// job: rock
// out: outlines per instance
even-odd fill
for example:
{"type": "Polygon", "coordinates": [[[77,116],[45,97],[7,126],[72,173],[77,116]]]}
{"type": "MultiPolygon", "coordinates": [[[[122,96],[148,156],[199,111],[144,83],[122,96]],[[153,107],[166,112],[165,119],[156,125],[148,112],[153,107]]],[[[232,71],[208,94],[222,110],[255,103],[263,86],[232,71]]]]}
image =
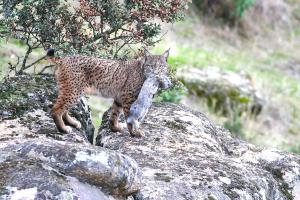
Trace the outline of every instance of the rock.
{"type": "Polygon", "coordinates": [[[140,139],[130,137],[129,133],[112,133],[109,129],[109,112],[106,112],[103,118],[103,124],[100,128],[97,140],[97,145],[123,153],[135,159],[142,169],[143,174],[142,187],[137,199],[154,200],[207,200],[224,200],[228,199],[247,200],[260,200],[267,199],[286,200],[299,198],[300,172],[300,157],[295,155],[274,150],[259,148],[235,138],[225,129],[215,125],[200,112],[195,112],[181,105],[169,104],[155,104],[151,108],[142,125],[146,136],[140,139]]]}
{"type": "MultiPolygon", "coordinates": [[[[57,135],[57,131],[50,114],[53,105],[57,97],[57,89],[54,77],[50,75],[37,75],[35,76],[25,75],[10,78],[10,79],[0,85],[0,120],[13,120],[14,123],[21,124],[28,128],[37,136],[41,132],[51,136],[57,135]]],[[[75,130],[74,133],[85,137],[83,137],[88,143],[88,141],[92,142],[94,134],[94,127],[91,120],[90,110],[86,102],[85,97],[81,97],[80,101],[71,109],[71,115],[80,120],[82,127],[81,131],[75,130]]],[[[65,135],[63,141],[69,135],[65,135]]]]}
{"type": "Polygon", "coordinates": [[[2,175],[0,178],[0,199],[14,199],[13,197],[19,195],[22,197],[22,193],[31,193],[32,197],[37,199],[76,199],[76,198],[88,200],[97,199],[111,199],[110,195],[114,195],[117,199],[123,199],[127,196],[139,190],[141,173],[135,161],[129,157],[101,148],[97,148],[90,145],[83,145],[50,139],[37,139],[23,140],[19,143],[9,142],[0,148],[0,170],[2,175]]]}
{"type": "Polygon", "coordinates": [[[92,200],[96,199],[111,200],[118,199],[122,200],[135,193],[140,189],[141,175],[140,169],[136,162],[130,157],[106,149],[93,146],[90,142],[93,138],[93,127],[91,123],[90,112],[83,96],[75,107],[73,107],[71,114],[81,121],[84,127],[80,130],[73,129],[72,133],[66,134],[62,134],[58,132],[52,118],[50,116],[50,111],[57,95],[56,85],[53,76],[33,76],[25,75],[15,77],[0,85],[0,108],[1,112],[0,129],[0,199],[69,199],[92,200]]]}
{"type": "Polygon", "coordinates": [[[263,107],[264,101],[261,96],[254,87],[250,79],[242,75],[232,72],[228,72],[222,71],[216,68],[200,69],[194,68],[190,68],[178,71],[177,76],[184,84],[188,89],[192,93],[197,95],[197,96],[206,100],[209,106],[213,108],[217,111],[219,111],[225,115],[232,113],[236,113],[249,112],[257,116],[261,111],[263,107]]]}

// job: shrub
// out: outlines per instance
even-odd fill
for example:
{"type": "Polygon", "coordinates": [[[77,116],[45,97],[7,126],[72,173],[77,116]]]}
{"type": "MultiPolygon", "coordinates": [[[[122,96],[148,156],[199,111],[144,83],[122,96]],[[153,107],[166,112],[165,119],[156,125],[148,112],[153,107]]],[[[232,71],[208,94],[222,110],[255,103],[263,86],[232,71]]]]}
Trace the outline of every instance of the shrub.
{"type": "Polygon", "coordinates": [[[244,14],[246,10],[247,10],[254,5],[255,1],[256,0],[234,0],[235,9],[233,13],[234,13],[235,16],[243,17],[244,14]]]}
{"type": "Polygon", "coordinates": [[[237,115],[236,115],[232,118],[228,118],[228,120],[223,123],[225,124],[223,124],[225,128],[229,130],[230,132],[236,136],[240,137],[241,138],[245,138],[245,136],[243,124],[241,117],[237,115]]]}
{"type": "Polygon", "coordinates": [[[0,18],[0,24],[6,24],[8,28],[7,37],[12,37],[23,41],[28,47],[19,71],[21,73],[35,63],[28,64],[27,60],[32,51],[39,48],[47,49],[51,46],[57,50],[59,54],[73,54],[78,53],[82,54],[117,58],[129,56],[129,53],[134,49],[155,44],[159,39],[158,37],[161,31],[160,25],[157,19],[169,23],[182,19],[188,0],[151,0],[126,0],[122,1],[118,0],[85,0],[71,1],[49,0],[4,0],[0,18]]]}
{"type": "Polygon", "coordinates": [[[181,82],[176,82],[174,87],[173,88],[166,91],[159,91],[158,95],[155,100],[157,102],[166,102],[177,103],[177,104],[181,102],[182,98],[188,94],[187,90],[181,82]]]}

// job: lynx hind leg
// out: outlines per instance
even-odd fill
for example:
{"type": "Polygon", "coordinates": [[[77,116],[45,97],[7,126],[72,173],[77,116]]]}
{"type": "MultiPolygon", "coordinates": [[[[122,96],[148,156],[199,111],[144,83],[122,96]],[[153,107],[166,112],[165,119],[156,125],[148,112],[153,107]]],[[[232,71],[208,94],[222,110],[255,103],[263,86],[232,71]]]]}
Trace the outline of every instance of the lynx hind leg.
{"type": "Polygon", "coordinates": [[[111,126],[111,130],[114,132],[122,132],[122,128],[120,124],[119,123],[119,117],[123,109],[122,106],[123,105],[116,100],[114,100],[112,107],[112,111],[110,119],[111,126]]]}
{"type": "MultiPolygon", "coordinates": [[[[70,90],[66,87],[61,86],[60,89],[61,87],[60,93],[55,104],[54,105],[52,109],[52,116],[57,127],[60,132],[69,133],[73,130],[70,126],[66,126],[63,120],[63,114],[65,119],[71,125],[77,126],[79,127],[81,126],[79,122],[78,121],[78,125],[73,118],[69,117],[66,114],[72,105],[75,104],[79,97],[81,93],[81,91],[76,89],[70,90]]],[[[74,86],[75,85],[70,83],[70,85],[74,86]]]]}
{"type": "Polygon", "coordinates": [[[134,124],[130,123],[127,122],[127,120],[130,115],[130,110],[131,106],[136,99],[137,98],[129,97],[124,96],[123,101],[123,109],[127,124],[127,126],[128,130],[132,137],[143,137],[145,135],[143,130],[141,128],[135,129],[135,128],[134,124]]]}
{"type": "Polygon", "coordinates": [[[66,124],[74,127],[78,129],[82,128],[81,127],[81,123],[77,120],[74,118],[70,116],[68,111],[65,111],[65,112],[62,117],[66,124]]]}

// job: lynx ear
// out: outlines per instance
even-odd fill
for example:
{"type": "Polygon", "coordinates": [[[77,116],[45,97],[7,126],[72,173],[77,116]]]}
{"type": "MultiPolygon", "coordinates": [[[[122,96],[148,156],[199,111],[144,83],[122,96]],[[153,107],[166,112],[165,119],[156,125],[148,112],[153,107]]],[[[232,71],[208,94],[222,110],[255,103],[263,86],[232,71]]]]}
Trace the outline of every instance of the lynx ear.
{"type": "Polygon", "coordinates": [[[162,56],[164,57],[166,61],[168,60],[170,48],[164,52],[162,56]]]}
{"type": "Polygon", "coordinates": [[[151,55],[149,51],[145,48],[144,49],[144,54],[146,57],[151,55]]]}
{"type": "Polygon", "coordinates": [[[140,66],[142,69],[146,61],[146,55],[144,58],[143,56],[140,60],[140,66]]]}

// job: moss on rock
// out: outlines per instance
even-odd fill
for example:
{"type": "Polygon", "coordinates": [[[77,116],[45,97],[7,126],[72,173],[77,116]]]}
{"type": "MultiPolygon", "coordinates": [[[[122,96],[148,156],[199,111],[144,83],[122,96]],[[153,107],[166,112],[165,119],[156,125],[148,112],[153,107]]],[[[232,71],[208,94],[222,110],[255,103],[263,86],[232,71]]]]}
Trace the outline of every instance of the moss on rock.
{"type": "Polygon", "coordinates": [[[188,89],[190,93],[196,94],[200,98],[205,100],[210,108],[212,108],[215,112],[219,112],[226,116],[227,116],[233,113],[237,113],[241,114],[244,112],[248,112],[254,115],[258,115],[262,110],[264,101],[259,94],[255,89],[251,81],[246,77],[240,74],[235,73],[231,72],[224,72],[219,70],[215,68],[210,68],[203,70],[198,69],[188,69],[178,72],[178,77],[188,89]]]}
{"type": "Polygon", "coordinates": [[[53,102],[57,96],[57,90],[54,77],[51,75],[21,75],[23,76],[18,76],[7,79],[4,83],[0,85],[0,119],[15,119],[18,117],[22,116],[25,112],[34,110],[35,109],[41,108],[45,111],[49,110],[53,102]]]}

